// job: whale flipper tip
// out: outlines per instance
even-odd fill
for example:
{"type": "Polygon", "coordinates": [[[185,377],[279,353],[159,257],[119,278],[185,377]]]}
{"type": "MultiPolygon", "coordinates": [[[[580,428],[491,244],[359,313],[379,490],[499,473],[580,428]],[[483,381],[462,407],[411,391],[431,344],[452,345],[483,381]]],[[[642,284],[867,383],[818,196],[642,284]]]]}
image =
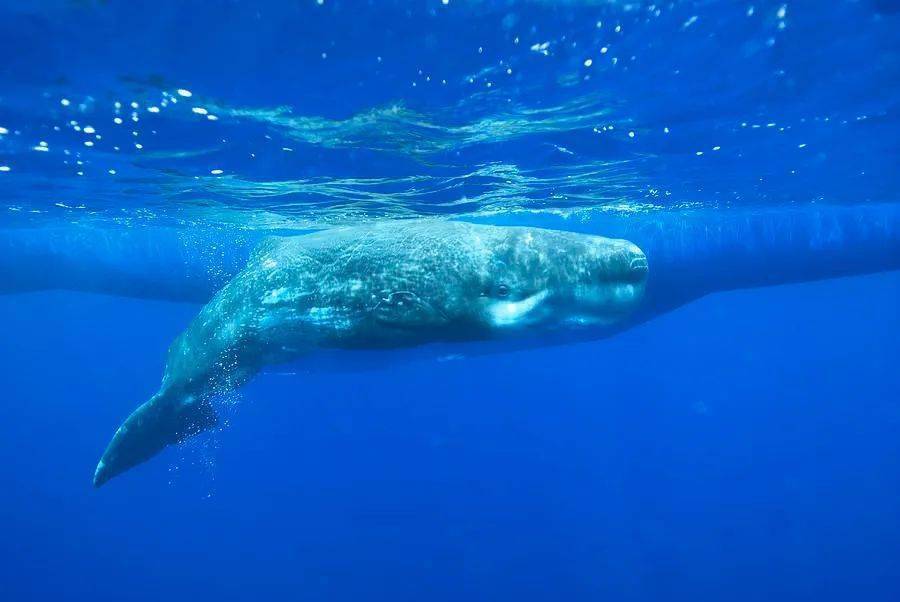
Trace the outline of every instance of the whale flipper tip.
{"type": "Polygon", "coordinates": [[[98,488],[108,481],[111,477],[106,469],[106,463],[101,459],[98,463],[95,470],[93,478],[93,487],[98,488]]]}
{"type": "Polygon", "coordinates": [[[93,477],[93,486],[98,488],[117,475],[151,458],[168,446],[212,428],[219,422],[216,413],[209,400],[197,400],[191,397],[173,400],[172,396],[158,394],[135,410],[118,429],[97,465],[93,477]]]}

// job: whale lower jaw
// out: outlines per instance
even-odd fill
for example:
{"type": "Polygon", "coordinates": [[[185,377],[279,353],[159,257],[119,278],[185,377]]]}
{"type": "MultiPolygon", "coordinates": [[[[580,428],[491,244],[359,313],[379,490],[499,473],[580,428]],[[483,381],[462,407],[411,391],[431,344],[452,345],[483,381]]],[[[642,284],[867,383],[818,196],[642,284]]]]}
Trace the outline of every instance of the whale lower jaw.
{"type": "Polygon", "coordinates": [[[488,314],[490,322],[494,327],[502,328],[520,325],[531,320],[528,318],[534,318],[535,310],[546,300],[549,295],[548,291],[541,291],[519,301],[509,301],[492,303],[488,310],[488,314]]]}

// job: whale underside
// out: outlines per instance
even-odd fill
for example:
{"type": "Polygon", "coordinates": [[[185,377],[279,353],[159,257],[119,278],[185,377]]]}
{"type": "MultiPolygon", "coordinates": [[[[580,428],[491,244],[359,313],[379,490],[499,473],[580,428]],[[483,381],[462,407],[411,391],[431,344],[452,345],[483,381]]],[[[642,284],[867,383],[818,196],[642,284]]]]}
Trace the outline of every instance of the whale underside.
{"type": "Polygon", "coordinates": [[[314,351],[431,345],[438,356],[451,357],[463,346],[478,353],[596,339],[610,336],[709,293],[900,269],[900,204],[845,207],[809,207],[787,210],[671,211],[638,215],[600,214],[579,222],[544,216],[532,220],[570,233],[528,227],[529,215],[493,217],[494,227],[432,219],[275,237],[253,232],[230,233],[215,229],[106,229],[84,226],[0,231],[0,293],[61,289],[206,304],[193,325],[173,344],[161,390],[131,415],[117,433],[95,472],[96,486],[167,447],[217,424],[212,398],[240,386],[267,365],[312,355],[314,351]],[[467,304],[445,294],[448,287],[467,304]]]}

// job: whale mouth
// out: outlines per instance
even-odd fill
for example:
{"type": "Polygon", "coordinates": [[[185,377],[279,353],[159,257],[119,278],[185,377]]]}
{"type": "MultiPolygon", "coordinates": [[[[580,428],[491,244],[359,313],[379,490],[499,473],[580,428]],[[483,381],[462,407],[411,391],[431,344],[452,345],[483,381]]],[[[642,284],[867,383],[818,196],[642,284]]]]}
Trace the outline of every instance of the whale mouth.
{"type": "Polygon", "coordinates": [[[491,324],[496,327],[509,327],[532,323],[536,317],[536,311],[550,295],[548,291],[544,290],[517,301],[505,301],[492,303],[487,310],[491,324]]]}

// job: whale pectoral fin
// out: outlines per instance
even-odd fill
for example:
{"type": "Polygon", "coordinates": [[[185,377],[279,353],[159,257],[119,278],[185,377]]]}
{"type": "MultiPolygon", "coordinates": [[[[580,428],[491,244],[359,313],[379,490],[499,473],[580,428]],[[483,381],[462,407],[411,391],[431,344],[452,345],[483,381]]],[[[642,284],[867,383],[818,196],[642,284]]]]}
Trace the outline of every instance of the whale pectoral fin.
{"type": "Polygon", "coordinates": [[[157,394],[134,411],[117,430],[96,468],[93,481],[95,487],[99,487],[113,477],[151,458],[169,445],[179,443],[190,437],[215,427],[218,422],[217,414],[209,400],[181,396],[175,399],[170,395],[157,394]]]}

